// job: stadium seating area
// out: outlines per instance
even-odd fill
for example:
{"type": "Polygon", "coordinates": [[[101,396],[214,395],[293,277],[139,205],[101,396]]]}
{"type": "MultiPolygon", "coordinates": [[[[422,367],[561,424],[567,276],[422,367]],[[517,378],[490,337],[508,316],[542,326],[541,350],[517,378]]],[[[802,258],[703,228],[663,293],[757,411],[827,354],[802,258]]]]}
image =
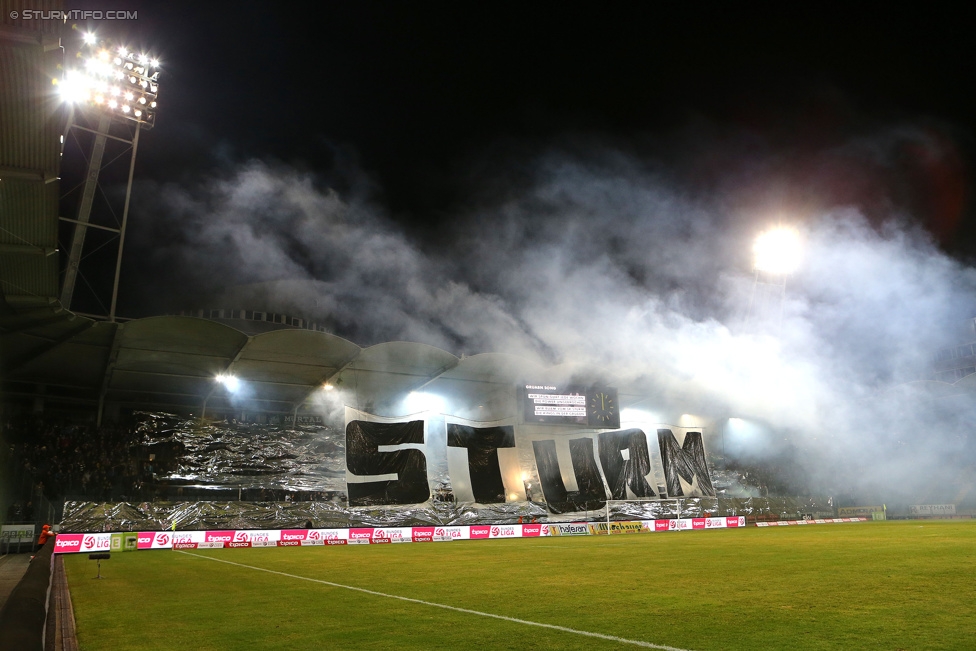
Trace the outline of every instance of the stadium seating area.
{"type": "Polygon", "coordinates": [[[146,499],[155,469],[135,429],[124,425],[95,426],[39,416],[28,416],[7,420],[3,428],[4,449],[0,461],[0,469],[10,494],[9,504],[6,508],[4,521],[31,521],[33,517],[31,499],[40,495],[54,503],[71,495],[92,500],[129,499],[146,499]]]}

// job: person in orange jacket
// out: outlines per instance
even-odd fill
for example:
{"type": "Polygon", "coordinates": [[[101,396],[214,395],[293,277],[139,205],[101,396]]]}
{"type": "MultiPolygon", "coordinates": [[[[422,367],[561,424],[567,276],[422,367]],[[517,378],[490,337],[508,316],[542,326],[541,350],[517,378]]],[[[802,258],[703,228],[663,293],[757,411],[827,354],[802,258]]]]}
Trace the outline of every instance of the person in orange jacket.
{"type": "Polygon", "coordinates": [[[50,525],[45,523],[42,527],[42,530],[38,538],[37,545],[38,543],[37,551],[39,551],[45,544],[49,538],[55,536],[50,530],[50,525]]]}

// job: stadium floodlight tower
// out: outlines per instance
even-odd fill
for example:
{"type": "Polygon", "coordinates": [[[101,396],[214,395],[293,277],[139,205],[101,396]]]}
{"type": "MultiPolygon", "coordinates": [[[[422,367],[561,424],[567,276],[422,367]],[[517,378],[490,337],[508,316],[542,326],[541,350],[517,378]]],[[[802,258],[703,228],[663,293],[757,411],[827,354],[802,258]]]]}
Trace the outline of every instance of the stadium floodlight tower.
{"type": "Polygon", "coordinates": [[[760,314],[770,315],[774,312],[777,322],[781,320],[787,280],[798,267],[800,256],[800,239],[796,229],[784,226],[777,226],[762,233],[756,238],[753,248],[754,256],[754,281],[750,304],[750,319],[758,318],[760,314]]]}
{"type": "Polygon", "coordinates": [[[61,293],[61,304],[70,309],[83,254],[86,231],[90,227],[117,233],[118,248],[108,321],[115,321],[120,269],[140,130],[154,127],[157,109],[159,61],[149,54],[132,51],[126,47],[99,40],[93,33],[85,33],[76,54],[66,47],[65,68],[62,79],[54,80],[62,99],[70,106],[62,143],[62,153],[70,132],[74,130],[95,134],[91,149],[87,156],[87,167],[76,219],[61,217],[63,221],[75,223],[61,293]],[[89,223],[106,146],[109,140],[125,143],[130,156],[127,182],[121,220],[113,227],[89,223]]]}

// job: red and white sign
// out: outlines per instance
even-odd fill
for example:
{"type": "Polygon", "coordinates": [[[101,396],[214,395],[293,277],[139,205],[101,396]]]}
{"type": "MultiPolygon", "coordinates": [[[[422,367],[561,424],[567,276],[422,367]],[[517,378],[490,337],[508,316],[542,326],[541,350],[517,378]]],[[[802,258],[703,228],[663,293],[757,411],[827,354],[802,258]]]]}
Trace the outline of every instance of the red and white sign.
{"type": "Polygon", "coordinates": [[[491,538],[512,538],[521,537],[521,529],[516,525],[493,525],[490,527],[489,536],[491,538]]]}
{"type": "Polygon", "coordinates": [[[173,532],[171,540],[172,548],[177,550],[184,549],[196,549],[198,542],[197,537],[193,535],[194,532],[173,532]]]}
{"type": "Polygon", "coordinates": [[[548,527],[540,524],[523,524],[521,527],[521,537],[537,537],[547,535],[549,532],[548,527]]]}
{"type": "Polygon", "coordinates": [[[433,542],[436,528],[434,527],[413,527],[411,534],[413,542],[433,542]]]}
{"type": "Polygon", "coordinates": [[[434,541],[444,541],[465,540],[470,539],[470,528],[467,526],[450,526],[446,527],[436,527],[434,533],[434,541]]]}
{"type": "Polygon", "coordinates": [[[412,542],[412,528],[408,527],[397,527],[395,528],[380,528],[374,530],[374,542],[377,537],[385,539],[392,543],[403,543],[412,542]]]}
{"type": "MultiPolygon", "coordinates": [[[[235,530],[139,532],[137,540],[137,549],[182,549],[326,545],[363,544],[385,544],[397,542],[424,542],[478,539],[534,537],[554,535],[588,535],[592,533],[588,523],[494,525],[364,528],[334,529],[235,530]]],[[[745,526],[745,516],[647,520],[641,522],[643,530],[656,532],[721,528],[739,528],[745,526]]],[[[106,551],[110,549],[111,533],[93,533],[89,534],[58,534],[55,544],[55,553],[106,551]]],[[[758,526],[775,526],[868,521],[864,516],[810,521],[799,520],[757,523],[758,526]]]]}
{"type": "Polygon", "coordinates": [[[71,553],[80,552],[83,534],[57,534],[55,544],[54,553],[71,553]]]}
{"type": "Polygon", "coordinates": [[[141,550],[146,549],[171,549],[173,544],[173,538],[171,532],[141,532],[137,534],[137,549],[141,550]]]}
{"type": "Polygon", "coordinates": [[[469,527],[469,539],[486,539],[491,537],[491,525],[473,525],[469,527]]]}
{"type": "Polygon", "coordinates": [[[237,532],[233,530],[224,530],[220,531],[204,531],[204,538],[202,542],[206,542],[210,543],[217,542],[225,543],[233,541],[234,537],[237,532]]]}
{"type": "Polygon", "coordinates": [[[240,530],[234,532],[233,538],[230,542],[226,542],[225,546],[229,548],[252,547],[265,547],[276,546],[280,536],[280,531],[276,530],[240,530]]]}
{"type": "Polygon", "coordinates": [[[86,534],[58,534],[55,541],[55,553],[73,553],[106,552],[110,550],[111,534],[107,533],[88,533],[86,534]]]}
{"type": "Polygon", "coordinates": [[[370,544],[373,537],[374,528],[350,528],[348,531],[348,544],[370,544]]]}
{"type": "Polygon", "coordinates": [[[291,529],[280,530],[280,535],[279,540],[283,542],[289,541],[292,542],[296,542],[299,544],[307,538],[309,531],[305,529],[292,530],[291,529]]]}

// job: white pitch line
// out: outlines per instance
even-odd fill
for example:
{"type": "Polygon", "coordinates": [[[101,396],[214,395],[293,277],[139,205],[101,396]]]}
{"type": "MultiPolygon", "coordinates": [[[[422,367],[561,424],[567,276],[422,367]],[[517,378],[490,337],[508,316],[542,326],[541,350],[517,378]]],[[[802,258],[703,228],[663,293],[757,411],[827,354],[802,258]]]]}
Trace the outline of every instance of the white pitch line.
{"type": "Polygon", "coordinates": [[[239,563],[181,550],[173,550],[180,553],[208,560],[292,578],[350,590],[372,595],[394,599],[469,614],[526,625],[533,626],[625,644],[664,651],[688,651],[690,650],[664,645],[660,645],[638,640],[633,640],[610,635],[580,630],[562,626],[537,622],[458,607],[396,595],[389,594],[358,587],[345,585],[332,582],[239,563]]]}

